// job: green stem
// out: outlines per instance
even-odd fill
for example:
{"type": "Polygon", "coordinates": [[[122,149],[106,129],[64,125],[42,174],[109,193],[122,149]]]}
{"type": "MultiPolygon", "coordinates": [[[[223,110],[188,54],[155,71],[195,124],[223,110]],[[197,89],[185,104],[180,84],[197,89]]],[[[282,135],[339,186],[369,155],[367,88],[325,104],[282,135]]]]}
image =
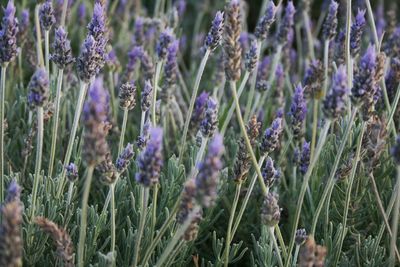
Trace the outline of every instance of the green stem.
{"type": "MultiPolygon", "coordinates": [[[[255,88],[257,79],[258,69],[259,61],[258,59],[255,67],[253,71],[251,79],[249,96],[248,97],[245,112],[244,119],[246,122],[249,118],[252,105],[255,92],[255,88]]],[[[262,42],[258,40],[257,41],[257,49],[256,56],[257,54],[257,59],[259,58],[261,52],[261,48],[262,42]]]]}
{"type": "Polygon", "coordinates": [[[50,76],[49,55],[49,31],[45,30],[45,61],[45,65],[46,71],[48,76],[50,76]]]}
{"type": "Polygon", "coordinates": [[[249,152],[252,163],[256,171],[261,189],[262,189],[263,195],[267,195],[269,190],[269,188],[265,185],[264,180],[257,162],[253,149],[246,131],[245,124],[242,117],[239,101],[236,90],[236,85],[235,81],[230,81],[230,88],[234,99],[236,112],[237,117],[239,125],[241,129],[242,134],[246,144],[247,149],[249,152]]]}
{"type": "Polygon", "coordinates": [[[158,83],[159,78],[162,66],[162,61],[158,61],[156,67],[156,72],[154,78],[154,82],[153,87],[154,85],[153,92],[153,93],[151,105],[151,115],[153,127],[157,126],[156,125],[156,103],[157,99],[158,83]]]}
{"type": "Polygon", "coordinates": [[[117,112],[115,92],[114,74],[114,73],[111,69],[108,74],[109,76],[110,92],[111,98],[111,102],[112,114],[115,119],[117,118],[117,112]]]}
{"type": "Polygon", "coordinates": [[[395,266],[396,261],[395,260],[395,250],[397,246],[397,238],[399,219],[400,199],[400,165],[398,165],[397,168],[397,189],[395,189],[397,193],[394,209],[392,221],[392,236],[390,244],[390,266],[395,266]]]}
{"type": "Polygon", "coordinates": [[[317,136],[318,118],[318,99],[314,99],[313,104],[313,121],[312,134],[311,147],[310,158],[313,158],[315,149],[315,145],[317,136]]]}
{"type": "Polygon", "coordinates": [[[60,198],[63,191],[65,180],[66,172],[66,168],[65,168],[69,163],[76,135],[83,106],[87,91],[87,87],[88,87],[87,83],[81,81],[80,86],[79,94],[76,106],[72,128],[70,134],[69,140],[65,156],[59,185],[57,194],[56,196],[58,200],[60,198]]]}
{"type": "Polygon", "coordinates": [[[290,265],[290,256],[294,246],[295,237],[300,217],[303,201],[304,203],[304,198],[312,172],[317,162],[323,146],[324,146],[328,132],[330,127],[331,121],[328,120],[325,124],[321,132],[318,143],[316,148],[314,157],[311,160],[310,164],[306,173],[304,176],[302,185],[300,191],[299,198],[297,202],[296,210],[293,222],[290,244],[289,243],[288,258],[286,264],[287,267],[290,265]]]}
{"type": "Polygon", "coordinates": [[[310,19],[307,12],[305,11],[303,11],[303,15],[305,26],[308,42],[307,41],[308,46],[309,54],[312,60],[314,60],[315,59],[314,48],[313,36],[311,31],[310,24],[310,19]]]}
{"type": "Polygon", "coordinates": [[[139,260],[139,255],[141,240],[143,235],[144,229],[147,213],[147,207],[149,192],[149,188],[142,186],[141,187],[141,212],[140,216],[139,227],[136,234],[135,246],[134,253],[134,260],[133,267],[137,267],[139,260]]]}
{"type": "Polygon", "coordinates": [[[183,247],[185,243],[185,240],[181,240],[175,248],[171,255],[170,256],[168,260],[165,264],[166,267],[171,266],[171,265],[173,262],[173,261],[183,247]]]}
{"type": "Polygon", "coordinates": [[[283,263],[281,255],[277,241],[275,237],[274,231],[274,227],[269,227],[269,231],[271,239],[272,239],[273,243],[276,253],[275,255],[277,256],[278,263],[280,267],[283,267],[283,263]]]}
{"type": "Polygon", "coordinates": [[[67,206],[68,208],[70,204],[72,199],[73,192],[74,182],[70,182],[69,185],[67,199],[67,206]]]}
{"type": "Polygon", "coordinates": [[[235,216],[235,213],[236,209],[239,199],[242,182],[240,180],[239,182],[236,186],[236,190],[234,200],[232,206],[231,205],[230,216],[227,230],[226,241],[225,250],[223,259],[224,261],[224,266],[227,267],[229,263],[230,247],[231,240],[233,239],[232,230],[233,220],[235,216]]]}
{"type": "Polygon", "coordinates": [[[116,239],[116,219],[115,200],[115,183],[114,183],[110,185],[111,195],[111,251],[113,256],[112,257],[114,265],[115,267],[116,253],[115,249],[116,239]]]}
{"type": "Polygon", "coordinates": [[[123,120],[122,124],[120,137],[118,151],[118,155],[120,155],[123,149],[124,144],[124,140],[126,129],[127,122],[128,116],[128,108],[124,108],[123,111],[123,120]]]}
{"type": "MultiPolygon", "coordinates": [[[[346,17],[346,25],[345,46],[345,57],[347,73],[348,84],[348,88],[352,88],[352,61],[350,51],[350,42],[351,22],[351,16],[352,16],[351,12],[352,0],[348,0],[347,2],[346,17]]],[[[351,109],[351,101],[348,101],[349,105],[348,104],[349,112],[351,109]]]]}
{"type": "Polygon", "coordinates": [[[189,214],[186,220],[178,229],[173,236],[171,241],[170,241],[157,262],[155,266],[157,267],[161,267],[173,250],[175,246],[182,237],[190,225],[195,215],[200,211],[200,207],[196,205],[193,209],[189,214]]]}
{"type": "Polygon", "coordinates": [[[90,190],[92,180],[93,176],[94,166],[90,165],[88,168],[87,172],[87,176],[85,180],[84,189],[82,198],[82,202],[80,224],[79,240],[77,254],[78,252],[78,261],[77,266],[79,267],[83,267],[84,265],[84,252],[86,236],[87,225],[88,201],[90,190]]]}
{"type": "MultiPolygon", "coordinates": [[[[220,132],[223,137],[225,133],[231,119],[235,110],[235,105],[233,101],[230,104],[228,112],[223,124],[223,125],[220,131],[220,132]]],[[[245,86],[249,78],[250,74],[250,73],[246,71],[244,76],[239,87],[238,94],[238,98],[240,98],[240,97],[243,92],[245,86]]]]}
{"type": "Polygon", "coordinates": [[[5,110],[4,106],[5,98],[5,84],[6,76],[7,64],[3,64],[1,68],[1,75],[0,80],[1,78],[0,99],[0,174],[1,178],[0,189],[0,202],[2,203],[4,199],[4,189],[5,191],[4,184],[4,124],[5,110]]]}
{"type": "MultiPolygon", "coordinates": [[[[400,83],[397,88],[396,94],[390,112],[390,114],[388,119],[387,130],[388,130],[391,124],[394,129],[395,129],[395,126],[393,120],[394,115],[397,109],[398,104],[400,97],[400,83]]],[[[394,133],[396,133],[396,130],[394,130],[394,133]]],[[[396,135],[397,134],[393,135],[396,136],[396,135]]]]}
{"type": "Polygon", "coordinates": [[[297,260],[299,252],[300,246],[296,244],[294,256],[292,264],[292,267],[296,267],[297,266],[296,262],[297,264],[297,260]]]}
{"type": "Polygon", "coordinates": [[[154,236],[154,232],[157,220],[157,203],[159,187],[159,184],[156,184],[153,189],[152,204],[152,216],[150,234],[152,240],[154,236]]]}
{"type": "Polygon", "coordinates": [[[66,22],[66,17],[68,6],[68,4],[69,0],[64,0],[62,10],[61,22],[61,26],[64,27],[66,22]]]}
{"type": "Polygon", "coordinates": [[[36,38],[36,50],[37,54],[38,66],[43,67],[44,67],[43,53],[42,49],[41,34],[41,29],[39,19],[39,5],[36,5],[35,12],[35,20],[36,38]]]}
{"type": "Polygon", "coordinates": [[[36,160],[35,167],[34,182],[32,194],[32,198],[31,205],[32,205],[30,217],[32,222],[36,214],[35,213],[36,203],[40,177],[41,165],[42,156],[43,140],[43,130],[44,132],[43,125],[43,107],[37,107],[37,141],[36,160]]]}
{"type": "Polygon", "coordinates": [[[313,217],[312,227],[311,230],[311,234],[313,235],[315,234],[316,224],[317,224],[320,213],[329,194],[333,192],[331,190],[335,183],[335,175],[339,165],[344,149],[347,143],[347,140],[349,136],[357,111],[357,109],[353,109],[353,111],[351,115],[350,120],[347,124],[343,137],[341,141],[339,149],[336,155],[334,163],[329,177],[327,181],[327,184],[323,192],[321,199],[320,199],[318,204],[317,209],[313,217]]]}
{"type": "Polygon", "coordinates": [[[52,139],[51,144],[51,148],[49,164],[48,173],[48,177],[52,177],[53,167],[55,158],[56,146],[57,139],[58,125],[60,109],[61,90],[63,78],[63,69],[59,69],[58,73],[57,82],[56,96],[55,103],[55,113],[53,119],[52,139]]]}
{"type": "Polygon", "coordinates": [[[210,49],[207,49],[199,67],[196,77],[195,82],[193,89],[192,95],[190,101],[189,107],[186,118],[185,122],[184,129],[181,141],[181,144],[179,152],[179,160],[181,163],[185,147],[187,136],[188,131],[191,118],[194,107],[195,102],[198,90],[203,73],[211,51],[210,49]]]}
{"type": "Polygon", "coordinates": [[[339,238],[339,244],[334,260],[334,266],[338,266],[337,265],[339,261],[342,247],[346,233],[347,221],[348,213],[350,204],[351,194],[353,184],[355,176],[357,171],[357,167],[360,160],[360,156],[363,138],[366,127],[366,122],[362,122],[361,131],[358,140],[355,158],[354,161],[354,165],[353,165],[351,174],[348,181],[348,186],[346,191],[345,204],[342,223],[343,229],[339,238]]]}
{"type": "Polygon", "coordinates": [[[142,266],[146,266],[148,261],[149,260],[152,253],[160,241],[162,237],[170,225],[174,222],[175,216],[178,210],[181,198],[179,197],[170,213],[168,218],[162,226],[155,237],[147,250],[144,255],[142,263],[142,266]]]}

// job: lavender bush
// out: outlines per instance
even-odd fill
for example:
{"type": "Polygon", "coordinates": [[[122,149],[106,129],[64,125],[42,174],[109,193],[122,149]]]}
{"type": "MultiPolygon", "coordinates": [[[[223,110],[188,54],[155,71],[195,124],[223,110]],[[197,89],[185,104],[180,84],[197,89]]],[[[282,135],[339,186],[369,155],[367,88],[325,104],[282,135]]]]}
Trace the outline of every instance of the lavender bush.
{"type": "Polygon", "coordinates": [[[179,266],[280,266],[400,266],[399,243],[400,185],[400,23],[397,18],[400,6],[396,1],[229,0],[223,1],[168,0],[141,1],[115,0],[76,1],[72,0],[21,1],[5,0],[0,17],[0,266],[179,266]]]}

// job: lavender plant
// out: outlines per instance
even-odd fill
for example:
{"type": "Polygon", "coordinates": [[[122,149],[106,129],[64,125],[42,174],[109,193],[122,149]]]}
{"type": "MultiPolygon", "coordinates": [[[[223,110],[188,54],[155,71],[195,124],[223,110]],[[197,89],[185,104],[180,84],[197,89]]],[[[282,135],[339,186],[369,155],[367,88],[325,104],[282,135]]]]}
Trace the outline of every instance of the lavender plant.
{"type": "Polygon", "coordinates": [[[155,1],[95,1],[5,1],[0,30],[1,93],[0,98],[0,266],[281,266],[397,266],[400,262],[398,243],[400,172],[399,166],[400,82],[398,3],[394,1],[281,1],[265,0],[195,1],[191,0],[155,1]]]}

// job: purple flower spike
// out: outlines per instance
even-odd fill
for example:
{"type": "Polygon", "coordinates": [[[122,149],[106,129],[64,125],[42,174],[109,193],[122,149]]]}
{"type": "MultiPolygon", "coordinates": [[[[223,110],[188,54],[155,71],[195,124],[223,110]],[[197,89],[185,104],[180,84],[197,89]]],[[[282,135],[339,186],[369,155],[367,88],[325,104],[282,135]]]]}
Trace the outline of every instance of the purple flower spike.
{"type": "Polygon", "coordinates": [[[171,93],[167,91],[169,91],[175,87],[177,81],[177,77],[178,65],[177,58],[179,46],[179,42],[180,41],[176,40],[168,47],[168,52],[164,68],[164,81],[163,88],[164,92],[163,92],[167,97],[171,93]]]}
{"type": "Polygon", "coordinates": [[[291,126],[293,134],[293,136],[295,140],[299,140],[302,136],[303,132],[303,128],[306,116],[307,108],[306,101],[304,97],[304,90],[300,83],[298,86],[297,84],[295,91],[292,101],[289,114],[291,118],[291,126]]]}
{"type": "Polygon", "coordinates": [[[54,14],[54,12],[52,2],[51,0],[47,0],[40,6],[39,13],[39,17],[41,26],[47,31],[51,30],[50,29],[56,21],[54,14]]]}
{"type": "Polygon", "coordinates": [[[308,142],[304,142],[303,145],[300,158],[299,166],[299,170],[302,175],[305,175],[308,169],[308,168],[310,161],[310,143],[308,142]]]}
{"type": "Polygon", "coordinates": [[[258,40],[262,41],[266,39],[270,28],[272,24],[275,20],[276,7],[272,0],[270,1],[264,15],[262,16],[257,25],[255,31],[255,35],[258,40]]]}
{"type": "Polygon", "coordinates": [[[208,137],[208,138],[213,136],[217,128],[218,120],[218,107],[217,102],[214,98],[210,97],[209,96],[207,103],[207,108],[205,112],[205,116],[201,123],[200,128],[201,134],[202,132],[203,137],[208,137]]]}
{"type": "Polygon", "coordinates": [[[245,58],[245,67],[247,71],[251,73],[256,67],[258,60],[258,45],[257,41],[253,40],[251,43],[249,51],[246,53],[245,58]]]}
{"type": "Polygon", "coordinates": [[[99,58],[96,41],[92,35],[86,36],[86,38],[82,46],[80,55],[77,60],[77,68],[78,74],[81,80],[89,84],[91,78],[96,76],[100,71],[104,63],[104,56],[99,58]]]}
{"type": "Polygon", "coordinates": [[[134,43],[137,45],[143,45],[144,39],[145,38],[144,33],[144,19],[141,17],[139,17],[135,19],[134,30],[134,43]]]}
{"type": "Polygon", "coordinates": [[[59,27],[56,31],[55,33],[55,37],[53,45],[53,50],[54,50],[53,54],[50,55],[50,59],[56,64],[59,69],[63,69],[68,65],[74,62],[75,60],[73,56],[72,57],[72,52],[70,42],[67,37],[67,33],[65,31],[63,27],[59,27]]]}
{"type": "Polygon", "coordinates": [[[365,15],[366,10],[358,10],[358,12],[354,22],[353,23],[351,27],[350,38],[350,47],[352,56],[354,57],[358,54],[360,50],[361,38],[363,32],[366,24],[365,15]]]}
{"type": "Polygon", "coordinates": [[[78,18],[79,22],[81,25],[85,24],[86,20],[87,13],[86,6],[84,3],[81,3],[78,8],[77,13],[78,18]]]}
{"type": "Polygon", "coordinates": [[[107,121],[109,109],[109,96],[103,85],[103,81],[99,78],[94,81],[94,82],[89,91],[89,97],[84,106],[82,119],[84,126],[84,136],[83,157],[88,165],[95,165],[105,160],[106,155],[109,151],[107,141],[106,142],[107,131],[104,123],[107,121]]]}
{"type": "Polygon", "coordinates": [[[191,128],[198,128],[201,122],[204,118],[208,99],[209,98],[209,94],[206,92],[202,92],[196,99],[195,101],[193,113],[191,119],[191,128]]]}
{"type": "Polygon", "coordinates": [[[337,17],[338,8],[339,4],[334,0],[331,0],[331,1],[328,14],[323,25],[322,33],[324,41],[325,40],[332,40],[335,36],[338,22],[337,17]]]}
{"type": "Polygon", "coordinates": [[[78,173],[78,169],[76,165],[77,164],[71,163],[69,165],[65,166],[67,172],[66,176],[69,181],[71,182],[75,182],[78,178],[79,174],[78,173]]]}
{"type": "Polygon", "coordinates": [[[141,108],[142,112],[146,112],[150,107],[151,103],[151,97],[153,88],[150,80],[146,80],[144,88],[142,91],[141,96],[141,108]]]}
{"type": "Polygon", "coordinates": [[[4,10],[4,16],[1,22],[0,39],[0,63],[3,65],[12,61],[13,61],[17,53],[17,42],[18,26],[18,22],[14,15],[16,10],[12,0],[9,0],[7,6],[4,10]]]}
{"type": "Polygon", "coordinates": [[[277,116],[272,123],[270,128],[267,128],[262,138],[262,140],[260,146],[260,152],[264,155],[266,155],[274,151],[279,145],[279,140],[281,136],[283,130],[283,126],[282,117],[280,113],[278,112],[277,116]]]}
{"type": "Polygon", "coordinates": [[[223,140],[221,135],[217,134],[211,141],[208,148],[208,153],[205,158],[203,162],[198,165],[199,172],[196,178],[195,182],[197,190],[196,195],[196,199],[198,203],[204,207],[209,207],[213,205],[217,196],[217,188],[219,172],[222,167],[221,157],[224,152],[223,140]]]}
{"type": "Polygon", "coordinates": [[[262,171],[262,175],[264,179],[265,184],[269,187],[271,187],[277,179],[279,176],[279,171],[274,167],[274,163],[272,159],[273,158],[267,157],[266,163],[262,171]]]}
{"type": "Polygon", "coordinates": [[[395,144],[392,148],[391,153],[394,160],[397,165],[400,165],[400,135],[398,135],[396,139],[396,143],[395,144]]]}
{"type": "Polygon", "coordinates": [[[154,186],[154,185],[159,183],[160,172],[163,165],[162,145],[163,135],[162,128],[151,128],[150,131],[150,138],[145,149],[140,156],[138,161],[139,171],[136,175],[136,181],[146,187],[154,186]]]}
{"type": "Polygon", "coordinates": [[[122,152],[118,157],[115,164],[116,168],[119,173],[123,173],[128,167],[135,154],[133,149],[133,145],[129,143],[127,145],[122,152]]]}
{"type": "Polygon", "coordinates": [[[21,188],[15,180],[12,180],[8,187],[7,191],[7,195],[4,201],[4,203],[9,203],[20,199],[20,195],[22,190],[21,188]]]}
{"type": "Polygon", "coordinates": [[[175,38],[174,35],[173,31],[171,28],[167,28],[161,33],[156,47],[156,53],[158,57],[159,60],[164,60],[166,57],[168,52],[168,48],[175,38]]]}
{"type": "MultiPolygon", "coordinates": [[[[354,76],[353,83],[353,87],[351,90],[351,100],[354,105],[360,107],[367,108],[368,110],[373,109],[375,104],[374,97],[377,89],[375,76],[376,72],[377,64],[377,59],[376,52],[374,46],[369,46],[367,50],[363,56],[360,61],[360,65],[358,70],[354,76]]],[[[369,112],[363,112],[364,120],[370,115],[369,112]]]]}
{"type": "Polygon", "coordinates": [[[279,27],[277,35],[277,40],[279,45],[283,45],[287,43],[289,38],[290,29],[293,27],[294,23],[294,15],[296,11],[292,1],[288,1],[287,5],[285,9],[285,15],[280,24],[279,27]]]}
{"type": "Polygon", "coordinates": [[[49,95],[49,82],[48,75],[44,68],[39,68],[34,74],[31,79],[28,85],[29,92],[28,97],[28,102],[31,107],[42,107],[47,103],[49,95]]]}
{"type": "Polygon", "coordinates": [[[214,20],[213,20],[211,28],[206,37],[205,42],[205,47],[210,50],[213,51],[218,47],[221,42],[222,35],[224,23],[224,13],[220,11],[218,11],[215,16],[214,20]]]}
{"type": "Polygon", "coordinates": [[[333,78],[333,82],[330,93],[326,97],[323,103],[323,111],[326,117],[333,120],[338,118],[344,114],[346,105],[345,100],[348,92],[347,81],[347,74],[345,66],[341,65],[338,69],[336,73],[333,78]]]}

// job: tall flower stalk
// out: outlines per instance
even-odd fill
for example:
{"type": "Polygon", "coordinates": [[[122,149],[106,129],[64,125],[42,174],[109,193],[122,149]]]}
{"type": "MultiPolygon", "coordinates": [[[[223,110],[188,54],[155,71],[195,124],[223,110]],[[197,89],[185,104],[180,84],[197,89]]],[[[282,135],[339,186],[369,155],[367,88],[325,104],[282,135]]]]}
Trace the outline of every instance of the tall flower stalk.
{"type": "Polygon", "coordinates": [[[50,30],[53,25],[56,21],[52,4],[52,1],[48,0],[46,0],[46,2],[41,5],[39,10],[40,22],[41,27],[44,29],[45,45],[45,63],[46,71],[50,76],[50,71],[49,62],[50,60],[49,55],[49,38],[50,30]]]}
{"type": "Polygon", "coordinates": [[[395,249],[397,246],[398,221],[399,220],[400,198],[400,136],[398,136],[396,140],[396,142],[393,148],[392,149],[392,156],[396,165],[397,165],[397,176],[396,187],[395,189],[396,195],[394,207],[394,212],[392,220],[392,236],[390,244],[390,255],[389,262],[390,266],[395,266],[396,261],[395,260],[395,249]]]}

